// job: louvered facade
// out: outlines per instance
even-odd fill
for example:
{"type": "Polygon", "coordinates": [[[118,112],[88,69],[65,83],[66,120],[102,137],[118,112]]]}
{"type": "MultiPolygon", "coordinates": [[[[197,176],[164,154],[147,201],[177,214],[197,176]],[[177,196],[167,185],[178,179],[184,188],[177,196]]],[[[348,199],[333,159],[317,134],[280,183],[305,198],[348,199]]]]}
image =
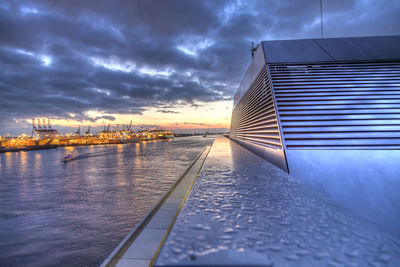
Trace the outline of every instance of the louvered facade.
{"type": "Polygon", "coordinates": [[[232,114],[230,137],[231,138],[283,169],[287,171],[287,167],[284,155],[281,132],[279,126],[276,110],[276,105],[267,66],[265,64],[263,51],[259,50],[255,55],[255,59],[246,74],[245,83],[242,83],[241,88],[235,96],[235,105],[232,114]]]}
{"type": "Polygon", "coordinates": [[[263,67],[256,79],[251,85],[243,97],[242,101],[237,104],[233,111],[232,129],[234,129],[232,137],[248,142],[268,147],[274,149],[282,149],[282,145],[274,102],[271,88],[266,67],[263,67]]]}
{"type": "Polygon", "coordinates": [[[235,96],[231,125],[230,138],[331,197],[338,202],[400,235],[400,133],[400,35],[387,37],[368,37],[272,41],[261,42],[240,87],[235,96]]]}
{"type": "Polygon", "coordinates": [[[269,65],[286,149],[387,149],[400,147],[400,62],[370,62],[350,63],[342,62],[340,63],[318,64],[273,64],[269,65]]]}

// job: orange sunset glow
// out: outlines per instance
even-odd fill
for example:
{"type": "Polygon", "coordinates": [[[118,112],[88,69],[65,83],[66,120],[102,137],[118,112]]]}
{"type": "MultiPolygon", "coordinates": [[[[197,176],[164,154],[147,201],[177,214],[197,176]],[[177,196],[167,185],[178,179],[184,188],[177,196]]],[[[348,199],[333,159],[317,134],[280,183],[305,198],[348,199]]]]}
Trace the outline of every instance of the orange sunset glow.
{"type": "MultiPolygon", "coordinates": [[[[128,125],[132,119],[134,126],[148,126],[151,128],[159,127],[179,132],[179,130],[200,129],[228,129],[230,124],[231,115],[232,101],[227,100],[208,103],[197,102],[195,106],[185,104],[178,107],[168,109],[167,112],[161,112],[156,108],[150,108],[146,110],[141,114],[130,114],[104,113],[97,111],[87,111],[86,114],[89,118],[95,118],[105,116],[111,116],[116,120],[100,119],[93,121],[88,120],[78,121],[73,118],[75,114],[70,114],[71,118],[67,119],[61,118],[55,118],[51,119],[51,124],[55,126],[60,126],[71,127],[71,130],[81,125],[82,126],[101,127],[108,124],[117,125],[128,125]]],[[[28,118],[25,122],[30,123],[32,119],[28,118]]]]}

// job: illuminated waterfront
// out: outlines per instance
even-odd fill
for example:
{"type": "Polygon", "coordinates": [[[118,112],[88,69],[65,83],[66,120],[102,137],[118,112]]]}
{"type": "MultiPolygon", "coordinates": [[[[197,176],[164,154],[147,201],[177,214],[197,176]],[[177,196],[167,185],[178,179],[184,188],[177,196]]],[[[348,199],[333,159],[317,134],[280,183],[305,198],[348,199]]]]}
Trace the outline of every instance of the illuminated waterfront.
{"type": "Polygon", "coordinates": [[[49,150],[0,154],[0,260],[3,266],[61,266],[98,266],[104,259],[145,214],[178,177],[205,145],[210,145],[214,138],[188,137],[178,138],[169,142],[145,142],[121,145],[74,147],[68,147],[49,150]],[[74,154],[78,159],[64,164],[61,160],[66,154],[74,154]]]}
{"type": "Polygon", "coordinates": [[[48,126],[45,126],[45,120],[43,120],[43,126],[39,123],[36,125],[33,119],[32,122],[32,135],[23,134],[14,137],[8,136],[0,136],[0,152],[14,152],[32,150],[56,148],[62,146],[71,146],[92,145],[111,144],[132,143],[144,141],[161,140],[168,140],[173,139],[174,135],[172,132],[164,129],[142,130],[136,132],[131,130],[131,125],[124,127],[123,125],[120,129],[110,130],[110,124],[108,127],[104,127],[104,130],[95,134],[91,133],[90,128],[82,135],[80,131],[80,125],[76,133],[68,133],[64,135],[59,134],[57,130],[51,127],[49,119],[48,126]]]}

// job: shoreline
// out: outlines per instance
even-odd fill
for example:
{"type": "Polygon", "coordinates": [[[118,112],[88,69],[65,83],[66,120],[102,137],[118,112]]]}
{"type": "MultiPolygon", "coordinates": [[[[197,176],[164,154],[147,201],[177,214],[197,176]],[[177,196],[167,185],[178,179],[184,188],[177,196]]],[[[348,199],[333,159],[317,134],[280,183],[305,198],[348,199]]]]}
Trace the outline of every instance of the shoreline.
{"type": "MultiPolygon", "coordinates": [[[[149,140],[123,140],[116,142],[115,141],[108,143],[101,143],[79,144],[67,144],[55,145],[33,146],[28,147],[10,148],[0,148],[0,154],[5,153],[11,152],[32,151],[41,150],[56,149],[60,147],[70,147],[81,146],[102,145],[123,144],[135,143],[139,143],[145,141],[166,141],[166,139],[151,139],[149,140]]],[[[188,137],[193,136],[200,136],[204,134],[177,134],[174,138],[188,137]]],[[[216,136],[216,134],[212,133],[213,134],[209,134],[209,136],[216,136]]]]}
{"type": "Polygon", "coordinates": [[[86,146],[99,145],[97,146],[107,145],[124,144],[139,143],[145,141],[160,141],[158,140],[164,141],[161,139],[154,139],[152,140],[147,140],[137,141],[139,140],[130,141],[124,140],[119,142],[105,143],[101,143],[81,144],[77,144],[57,145],[37,146],[30,147],[12,148],[0,149],[0,154],[3,153],[13,152],[30,151],[42,150],[55,149],[62,147],[71,147],[86,146]]]}

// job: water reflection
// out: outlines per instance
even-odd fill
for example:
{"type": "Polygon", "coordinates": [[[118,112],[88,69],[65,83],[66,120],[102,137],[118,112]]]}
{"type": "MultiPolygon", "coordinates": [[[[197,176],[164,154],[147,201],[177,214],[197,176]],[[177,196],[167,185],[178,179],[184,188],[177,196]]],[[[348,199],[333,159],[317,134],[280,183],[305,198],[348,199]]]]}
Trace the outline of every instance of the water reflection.
{"type": "Polygon", "coordinates": [[[27,156],[27,152],[23,151],[22,151],[18,153],[20,157],[19,159],[21,171],[21,175],[24,176],[27,174],[28,166],[27,156]]]}
{"type": "Polygon", "coordinates": [[[68,147],[50,150],[32,151],[21,153],[8,153],[0,154],[0,178],[0,266],[98,266],[154,204],[157,199],[161,197],[205,145],[211,145],[213,138],[190,138],[178,138],[171,142],[149,142],[137,144],[77,147],[68,147]],[[66,163],[61,161],[67,154],[74,154],[77,159],[66,163]]]}
{"type": "Polygon", "coordinates": [[[5,157],[5,161],[4,159],[5,165],[5,169],[7,168],[11,168],[12,166],[11,167],[13,160],[12,162],[12,158],[14,154],[15,153],[9,152],[7,152],[3,154],[5,157]]]}

